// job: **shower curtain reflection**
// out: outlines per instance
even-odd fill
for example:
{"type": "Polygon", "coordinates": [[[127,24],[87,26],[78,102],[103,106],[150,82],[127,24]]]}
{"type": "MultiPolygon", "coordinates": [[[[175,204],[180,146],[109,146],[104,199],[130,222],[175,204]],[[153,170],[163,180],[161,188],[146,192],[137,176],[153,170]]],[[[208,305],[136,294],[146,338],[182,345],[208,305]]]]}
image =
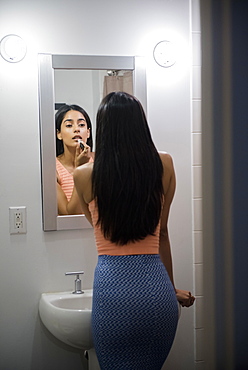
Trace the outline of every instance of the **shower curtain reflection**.
{"type": "Polygon", "coordinates": [[[105,97],[109,92],[123,91],[133,95],[133,72],[131,71],[126,72],[118,71],[108,71],[109,76],[104,76],[103,97],[105,97]]]}

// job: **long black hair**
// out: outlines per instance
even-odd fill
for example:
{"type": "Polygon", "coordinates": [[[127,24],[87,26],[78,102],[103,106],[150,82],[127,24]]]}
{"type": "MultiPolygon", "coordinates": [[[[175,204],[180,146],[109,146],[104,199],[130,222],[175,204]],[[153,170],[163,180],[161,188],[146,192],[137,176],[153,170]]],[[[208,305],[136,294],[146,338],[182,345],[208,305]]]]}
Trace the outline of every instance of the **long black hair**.
{"type": "Polygon", "coordinates": [[[55,115],[55,128],[56,134],[55,132],[56,142],[56,158],[64,152],[64,148],[63,141],[58,139],[57,136],[57,132],[61,132],[61,125],[64,118],[67,112],[73,110],[82,113],[86,120],[87,126],[87,127],[90,131],[90,135],[88,139],[87,140],[86,144],[90,146],[91,150],[93,149],[92,128],[91,121],[89,116],[85,110],[81,107],[77,105],[69,105],[65,104],[59,108],[55,115]]]}
{"type": "Polygon", "coordinates": [[[114,243],[121,245],[144,239],[148,235],[153,235],[160,219],[163,194],[163,186],[162,182],[163,166],[159,155],[152,140],[145,114],[141,104],[136,98],[129,94],[122,92],[112,92],[103,99],[99,107],[97,115],[96,138],[96,148],[92,179],[93,195],[97,203],[99,216],[98,220],[105,237],[114,243]]]}

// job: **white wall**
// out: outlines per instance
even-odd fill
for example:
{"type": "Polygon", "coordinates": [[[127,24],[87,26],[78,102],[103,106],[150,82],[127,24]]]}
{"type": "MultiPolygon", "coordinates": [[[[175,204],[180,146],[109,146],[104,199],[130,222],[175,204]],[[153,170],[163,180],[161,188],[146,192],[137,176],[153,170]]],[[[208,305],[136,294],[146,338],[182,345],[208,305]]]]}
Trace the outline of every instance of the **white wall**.
{"type": "MultiPolygon", "coordinates": [[[[27,43],[28,51],[25,59],[18,64],[11,64],[0,58],[0,154],[1,162],[0,195],[1,243],[0,248],[0,329],[1,335],[0,358],[0,368],[6,370],[80,369],[85,368],[85,362],[81,353],[59,343],[41,326],[38,314],[38,305],[40,294],[49,291],[70,290],[73,285],[73,278],[63,276],[65,271],[81,269],[85,270],[84,287],[91,288],[96,255],[92,230],[63,231],[46,233],[42,232],[41,207],[41,178],[40,173],[37,68],[37,53],[112,55],[147,55],[148,118],[153,136],[158,149],[167,151],[173,155],[177,177],[177,191],[170,218],[170,231],[175,268],[175,281],[179,288],[193,290],[191,158],[190,65],[189,51],[190,31],[190,0],[160,1],[126,0],[124,6],[113,0],[102,1],[92,0],[32,0],[0,0],[0,39],[10,33],[19,34],[27,43]],[[166,70],[158,66],[152,59],[153,46],[168,36],[181,44],[176,65],[166,70]],[[27,235],[9,235],[9,206],[23,206],[27,206],[27,235]]],[[[194,367],[193,318],[193,309],[183,309],[175,342],[167,363],[166,369],[188,370],[194,367]]]]}

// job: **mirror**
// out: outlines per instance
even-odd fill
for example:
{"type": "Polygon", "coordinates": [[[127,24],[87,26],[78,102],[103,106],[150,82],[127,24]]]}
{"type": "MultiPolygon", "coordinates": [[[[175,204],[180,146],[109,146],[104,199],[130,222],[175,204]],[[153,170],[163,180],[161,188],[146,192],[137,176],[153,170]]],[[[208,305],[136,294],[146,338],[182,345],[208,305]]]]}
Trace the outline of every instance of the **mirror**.
{"type": "Polygon", "coordinates": [[[75,104],[83,107],[88,114],[92,122],[93,141],[94,143],[94,137],[95,129],[94,125],[97,111],[100,103],[102,99],[108,92],[119,89],[133,94],[133,90],[132,86],[133,84],[132,71],[125,70],[117,71],[110,70],[106,71],[107,70],[73,69],[54,69],[54,83],[55,105],[56,112],[62,104],[75,104]]]}
{"type": "MultiPolygon", "coordinates": [[[[133,93],[141,102],[145,111],[147,103],[146,88],[146,74],[144,61],[144,57],[124,56],[100,56],[78,55],[64,55],[38,54],[39,84],[39,111],[40,131],[41,153],[42,202],[43,222],[43,230],[47,231],[92,228],[84,215],[74,215],[58,216],[57,207],[56,180],[56,157],[55,134],[55,125],[54,121],[55,113],[55,103],[68,103],[65,101],[55,101],[55,89],[56,91],[56,98],[60,99],[59,83],[55,87],[55,78],[62,70],[85,71],[97,71],[101,79],[102,74],[99,72],[111,70],[116,71],[132,71],[133,79],[133,93]]],[[[100,102],[98,94],[94,94],[90,103],[93,107],[97,107],[100,102]]],[[[92,108],[92,114],[91,118],[94,132],[95,116],[94,108],[92,108]]],[[[95,91],[94,86],[90,86],[91,91],[95,91]]],[[[84,108],[86,104],[81,104],[84,108]]],[[[72,104],[77,102],[68,102],[72,104]]]]}

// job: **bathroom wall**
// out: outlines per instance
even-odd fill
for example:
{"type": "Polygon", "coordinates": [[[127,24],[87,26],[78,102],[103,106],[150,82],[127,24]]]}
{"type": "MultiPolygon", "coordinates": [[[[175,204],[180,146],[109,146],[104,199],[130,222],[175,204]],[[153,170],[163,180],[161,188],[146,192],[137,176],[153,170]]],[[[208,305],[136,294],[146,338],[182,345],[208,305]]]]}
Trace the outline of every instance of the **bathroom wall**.
{"type": "MultiPolygon", "coordinates": [[[[39,142],[37,53],[111,55],[143,55],[147,57],[148,118],[154,140],[158,148],[172,154],[177,176],[177,189],[171,212],[169,227],[173,253],[175,281],[178,287],[194,291],[193,280],[193,222],[192,211],[191,104],[190,1],[185,0],[165,1],[127,1],[120,8],[117,1],[77,0],[64,1],[56,0],[0,0],[0,39],[10,33],[18,34],[26,41],[28,50],[25,59],[19,63],[11,64],[0,58],[0,156],[1,160],[0,201],[1,238],[0,243],[0,329],[1,335],[0,358],[0,368],[4,370],[86,369],[86,363],[81,352],[61,344],[50,335],[40,323],[38,312],[39,297],[42,292],[71,290],[73,286],[73,277],[64,277],[65,271],[81,269],[85,271],[83,284],[86,289],[92,287],[94,267],[97,259],[92,230],[42,232],[41,186],[39,142]],[[179,47],[176,64],[170,68],[161,68],[154,62],[152,54],[155,43],[167,38],[174,39],[179,47]],[[27,206],[27,235],[9,235],[9,206],[27,206]]],[[[166,369],[188,370],[194,368],[194,309],[183,309],[174,345],[166,364],[166,369]]]]}

